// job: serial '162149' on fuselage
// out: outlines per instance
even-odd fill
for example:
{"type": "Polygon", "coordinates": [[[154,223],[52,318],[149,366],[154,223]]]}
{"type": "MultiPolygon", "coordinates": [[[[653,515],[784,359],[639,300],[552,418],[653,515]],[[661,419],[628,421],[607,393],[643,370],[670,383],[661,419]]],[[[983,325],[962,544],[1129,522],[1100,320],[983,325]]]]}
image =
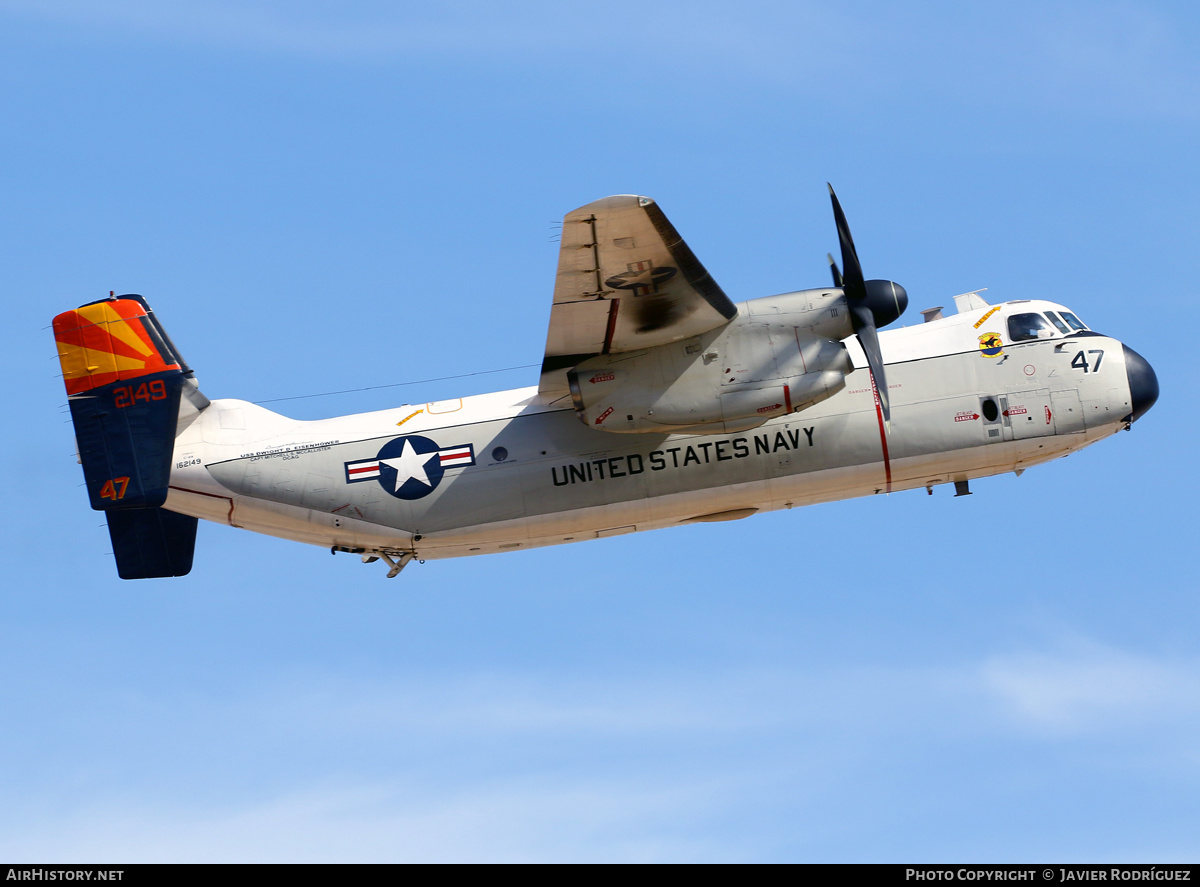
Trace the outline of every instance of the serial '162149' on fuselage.
{"type": "Polygon", "coordinates": [[[125,578],[179,576],[190,571],[198,518],[384,560],[394,577],[408,561],[516,550],[696,522],[738,519],[756,512],[947,483],[964,493],[970,479],[1024,468],[1069,453],[1131,426],[1158,398],[1158,382],[1148,362],[1119,341],[1091,330],[1064,306],[1034,299],[989,305],[975,292],[956,297],[957,315],[931,308],[922,324],[878,334],[907,307],[906,292],[891,281],[865,280],[841,207],[830,189],[842,254],[842,269],[830,258],[833,285],[733,304],[652,200],[635,196],[608,197],[566,215],[540,384],[533,387],[318,421],[297,421],[240,400],[209,400],[142,297],[129,295],[94,302],[56,316],[53,326],[90,502],[106,515],[119,574],[125,578]]]}

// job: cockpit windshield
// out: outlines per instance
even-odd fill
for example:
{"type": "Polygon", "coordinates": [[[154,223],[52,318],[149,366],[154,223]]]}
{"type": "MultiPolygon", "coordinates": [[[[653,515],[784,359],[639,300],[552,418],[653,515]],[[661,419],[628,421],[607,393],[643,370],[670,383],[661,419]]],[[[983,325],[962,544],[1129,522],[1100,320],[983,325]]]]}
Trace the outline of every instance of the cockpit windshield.
{"type": "Polygon", "coordinates": [[[1070,325],[1073,330],[1079,331],[1089,329],[1073,314],[1063,310],[1061,313],[1062,318],[1070,325]]]}
{"type": "Polygon", "coordinates": [[[1046,315],[1060,332],[1065,335],[1069,333],[1070,329],[1053,311],[1045,311],[1046,315]]]}
{"type": "Polygon", "coordinates": [[[1014,343],[1024,341],[1049,338],[1054,335],[1054,331],[1047,320],[1043,315],[1035,313],[1022,313],[1013,315],[1008,320],[1009,339],[1014,343]]]}

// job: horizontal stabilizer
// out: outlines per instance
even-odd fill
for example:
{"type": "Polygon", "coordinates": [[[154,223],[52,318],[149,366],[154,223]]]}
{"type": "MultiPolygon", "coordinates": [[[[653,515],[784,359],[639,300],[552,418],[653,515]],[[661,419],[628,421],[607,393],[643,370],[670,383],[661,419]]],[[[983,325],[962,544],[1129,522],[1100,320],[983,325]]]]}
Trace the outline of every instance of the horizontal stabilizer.
{"type": "Polygon", "coordinates": [[[119,576],[124,579],[161,578],[186,575],[191,570],[198,519],[155,507],[116,509],[107,511],[106,516],[119,576]]]}

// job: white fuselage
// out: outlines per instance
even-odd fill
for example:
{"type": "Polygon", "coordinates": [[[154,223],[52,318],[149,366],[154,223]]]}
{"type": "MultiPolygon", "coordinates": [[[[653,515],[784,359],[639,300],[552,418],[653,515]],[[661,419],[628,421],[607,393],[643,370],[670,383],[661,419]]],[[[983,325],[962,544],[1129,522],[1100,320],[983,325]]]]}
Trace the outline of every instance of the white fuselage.
{"type": "Polygon", "coordinates": [[[703,520],[726,520],[775,509],[959,481],[1025,468],[1082,448],[1125,427],[1132,400],[1120,341],[1091,333],[1079,337],[1058,335],[988,349],[980,338],[1012,313],[1061,309],[1052,303],[1034,301],[978,308],[945,319],[880,333],[891,398],[891,427],[885,425],[861,350],[852,338],[845,341],[855,367],[844,389],[820,402],[742,432],[610,434],[581,424],[568,396],[551,400],[528,388],[317,421],[295,421],[244,401],[216,399],[177,437],[168,508],[188,515],[339,550],[432,558],[463,556],[570,542],[703,520]]]}

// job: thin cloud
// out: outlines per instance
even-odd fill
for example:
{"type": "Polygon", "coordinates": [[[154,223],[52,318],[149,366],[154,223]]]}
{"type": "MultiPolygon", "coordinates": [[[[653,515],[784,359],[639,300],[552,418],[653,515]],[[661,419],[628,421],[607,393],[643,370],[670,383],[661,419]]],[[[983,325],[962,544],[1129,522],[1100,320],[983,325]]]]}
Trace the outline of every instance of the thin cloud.
{"type": "Polygon", "coordinates": [[[657,861],[737,858],[735,849],[682,837],[697,818],[715,806],[724,788],[719,782],[679,784],[642,778],[621,783],[570,780],[497,782],[449,792],[402,781],[384,784],[334,783],[224,810],[194,809],[156,799],[118,799],[49,821],[7,825],[0,847],[13,858],[76,859],[149,862],[324,861],[657,861]],[[662,827],[663,820],[678,822],[678,830],[662,827]]]}
{"type": "Polygon", "coordinates": [[[131,0],[103,4],[79,0],[47,0],[43,2],[4,0],[0,8],[14,14],[89,29],[98,40],[115,32],[126,38],[141,36],[165,41],[330,58],[383,56],[419,52],[423,54],[478,48],[488,45],[516,46],[535,38],[500,19],[483,28],[458,4],[455,12],[432,16],[406,10],[356,14],[343,6],[322,8],[322,4],[235,4],[189,0],[168,4],[131,0]]]}
{"type": "MultiPolygon", "coordinates": [[[[1200,713],[1200,664],[1141,655],[1074,640],[1047,651],[1021,651],[923,668],[887,667],[710,670],[704,673],[610,674],[604,679],[530,673],[394,676],[289,674],[247,686],[239,695],[202,698],[81,698],[72,718],[89,736],[87,768],[63,761],[54,786],[41,780],[26,805],[16,784],[0,823],[0,852],[15,858],[159,861],[309,861],[730,860],[766,857],[790,839],[747,821],[739,803],[786,804],[790,819],[826,829],[821,812],[865,771],[884,779],[899,763],[898,785],[876,787],[883,798],[903,784],[905,759],[941,748],[947,755],[1007,736],[1058,743],[1065,735],[1080,747],[1116,736],[1149,747],[1178,747],[1161,725],[1194,722],[1200,713]],[[124,726],[108,738],[93,729],[107,714],[124,726]]],[[[1160,767],[1190,766],[1187,747],[1155,756],[1160,767]]]]}
{"type": "Polygon", "coordinates": [[[1024,727],[1059,733],[1101,732],[1106,733],[1137,730],[1172,721],[1194,721],[1200,717],[1200,664],[1191,661],[1171,662],[1149,658],[1087,642],[1074,642],[1063,653],[1025,652],[1001,656],[987,662],[980,671],[981,680],[1013,723],[1024,727]]]}
{"type": "Polygon", "coordinates": [[[638,82],[652,71],[665,79],[665,95],[677,94],[676,82],[685,74],[712,95],[754,84],[776,91],[819,97],[837,107],[853,95],[852,120],[879,104],[941,103],[978,110],[994,105],[1047,108],[1084,115],[1190,117],[1200,111],[1200,71],[1192,49],[1191,24],[1165,11],[1112,3],[1093,6],[1082,20],[1075,6],[1036,4],[1019,14],[1012,9],[965,8],[950,15],[939,5],[841,4],[697,3],[682,17],[674,4],[618,3],[583,9],[552,3],[526,4],[517,11],[493,4],[465,2],[446,6],[380,4],[356,7],[319,2],[284,4],[184,0],[166,5],[145,0],[0,0],[0,14],[54,23],[92,41],[153,41],[348,63],[449,62],[461,68],[553,69],[558,77],[590,87],[638,82]]]}
{"type": "MultiPolygon", "coordinates": [[[[747,51],[754,40],[771,32],[742,13],[730,13],[719,4],[697,5],[682,19],[675,9],[633,4],[606,5],[603,9],[570,11],[555,3],[527,5],[516,11],[486,3],[466,2],[447,7],[412,4],[351,7],[335,4],[224,3],[213,0],[185,0],[167,5],[141,0],[98,3],[85,0],[0,0],[0,9],[23,17],[168,40],[324,57],[350,57],[477,52],[488,58],[521,56],[533,51],[543,55],[613,55],[622,67],[657,66],[665,55],[673,58],[700,55],[705,61],[747,51]]],[[[579,61],[581,77],[589,63],[579,61]]]]}

